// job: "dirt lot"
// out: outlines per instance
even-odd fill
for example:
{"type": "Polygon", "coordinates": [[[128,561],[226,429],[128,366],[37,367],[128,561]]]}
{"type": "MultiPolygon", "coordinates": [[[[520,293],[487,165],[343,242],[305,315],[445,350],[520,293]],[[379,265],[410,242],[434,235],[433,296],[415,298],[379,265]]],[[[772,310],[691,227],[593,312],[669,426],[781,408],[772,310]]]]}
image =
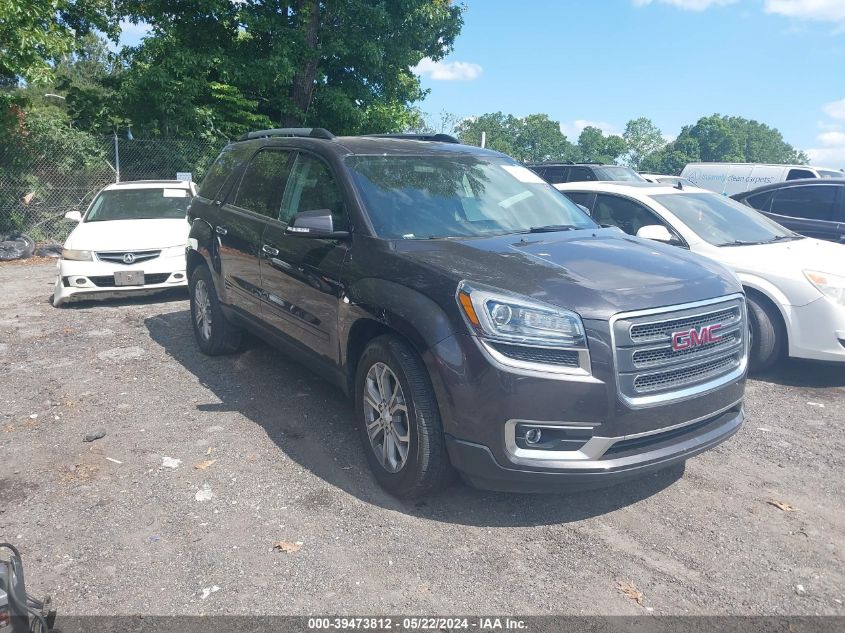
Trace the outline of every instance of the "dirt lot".
{"type": "Polygon", "coordinates": [[[30,593],[52,593],[63,614],[333,613],[704,614],[845,614],[845,369],[790,362],[773,374],[748,383],[747,424],[733,440],[685,465],[624,487],[566,496],[525,496],[483,493],[461,485],[423,503],[400,503],[375,487],[350,424],[351,409],[340,393],[263,343],[253,340],[239,356],[211,359],[200,356],[192,338],[185,294],[55,309],[48,304],[54,273],[52,264],[0,265],[0,538],[18,545],[24,556],[30,593]],[[641,605],[620,591],[619,583],[632,583],[643,595],[641,605]],[[97,442],[83,443],[83,435],[100,428],[108,434],[97,442]],[[288,553],[273,548],[280,540],[292,544],[288,553]]]}

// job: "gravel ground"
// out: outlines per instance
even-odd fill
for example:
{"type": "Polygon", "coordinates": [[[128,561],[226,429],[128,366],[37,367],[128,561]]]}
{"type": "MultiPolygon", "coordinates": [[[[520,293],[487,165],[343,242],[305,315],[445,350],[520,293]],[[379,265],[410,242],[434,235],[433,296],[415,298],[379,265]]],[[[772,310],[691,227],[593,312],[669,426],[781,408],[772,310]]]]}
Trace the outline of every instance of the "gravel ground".
{"type": "Polygon", "coordinates": [[[212,359],[201,356],[193,342],[185,293],[54,309],[48,303],[55,271],[51,264],[0,265],[0,536],[22,549],[30,594],[52,594],[61,614],[323,614],[327,613],[508,614],[845,614],[845,484],[845,369],[793,361],[748,385],[748,422],[736,437],[685,465],[618,488],[563,496],[522,496],[479,492],[461,484],[425,502],[405,503],[391,498],[374,485],[350,421],[351,407],[338,391],[256,339],[239,355],[212,359]],[[619,589],[628,582],[643,594],[640,604],[619,589]],[[88,444],[82,436],[101,428],[106,436],[88,444]],[[291,551],[274,549],[283,540],[291,551]]]}

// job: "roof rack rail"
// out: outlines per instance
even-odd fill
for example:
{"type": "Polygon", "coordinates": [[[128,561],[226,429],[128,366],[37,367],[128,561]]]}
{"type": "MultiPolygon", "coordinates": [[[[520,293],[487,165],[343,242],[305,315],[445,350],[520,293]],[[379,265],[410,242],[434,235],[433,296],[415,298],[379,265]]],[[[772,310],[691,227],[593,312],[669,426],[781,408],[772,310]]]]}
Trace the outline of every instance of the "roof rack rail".
{"type": "Polygon", "coordinates": [[[455,137],[451,135],[440,133],[433,134],[401,133],[387,133],[383,134],[373,134],[363,135],[368,137],[389,138],[412,140],[428,141],[443,142],[447,143],[460,144],[460,141],[455,137]]]}
{"type": "Polygon", "coordinates": [[[324,128],[314,127],[316,128],[277,128],[250,132],[239,137],[237,140],[241,141],[260,138],[275,137],[301,137],[316,138],[330,140],[336,136],[324,128]]]}

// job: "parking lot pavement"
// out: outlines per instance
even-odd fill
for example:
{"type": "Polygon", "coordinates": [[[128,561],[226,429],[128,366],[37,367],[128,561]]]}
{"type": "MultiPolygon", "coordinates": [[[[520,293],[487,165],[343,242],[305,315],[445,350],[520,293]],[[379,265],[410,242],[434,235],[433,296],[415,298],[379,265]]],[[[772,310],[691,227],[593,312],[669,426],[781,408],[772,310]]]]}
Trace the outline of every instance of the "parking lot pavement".
{"type": "Polygon", "coordinates": [[[747,423],[736,437],[685,465],[619,488],[562,496],[524,496],[480,492],[459,484],[442,495],[415,504],[394,500],[375,486],[350,423],[351,407],[338,391],[256,339],[237,355],[212,359],[201,356],[193,342],[185,293],[56,309],[48,304],[54,272],[53,265],[0,265],[0,539],[15,543],[23,553],[30,594],[52,594],[61,614],[337,613],[700,614],[845,614],[845,476],[845,369],[794,362],[748,385],[747,423]],[[632,583],[643,595],[641,604],[624,595],[618,583],[632,583]],[[107,435],[87,444],[82,436],[101,428],[107,435]]]}

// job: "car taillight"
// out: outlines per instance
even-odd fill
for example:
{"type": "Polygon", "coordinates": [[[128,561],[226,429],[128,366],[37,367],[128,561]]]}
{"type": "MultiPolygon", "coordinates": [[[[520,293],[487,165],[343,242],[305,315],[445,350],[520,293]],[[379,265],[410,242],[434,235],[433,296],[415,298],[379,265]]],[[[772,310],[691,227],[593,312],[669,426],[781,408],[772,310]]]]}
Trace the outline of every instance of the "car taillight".
{"type": "Polygon", "coordinates": [[[8,609],[4,607],[0,607],[0,630],[4,630],[11,625],[10,614],[8,609]]]}

